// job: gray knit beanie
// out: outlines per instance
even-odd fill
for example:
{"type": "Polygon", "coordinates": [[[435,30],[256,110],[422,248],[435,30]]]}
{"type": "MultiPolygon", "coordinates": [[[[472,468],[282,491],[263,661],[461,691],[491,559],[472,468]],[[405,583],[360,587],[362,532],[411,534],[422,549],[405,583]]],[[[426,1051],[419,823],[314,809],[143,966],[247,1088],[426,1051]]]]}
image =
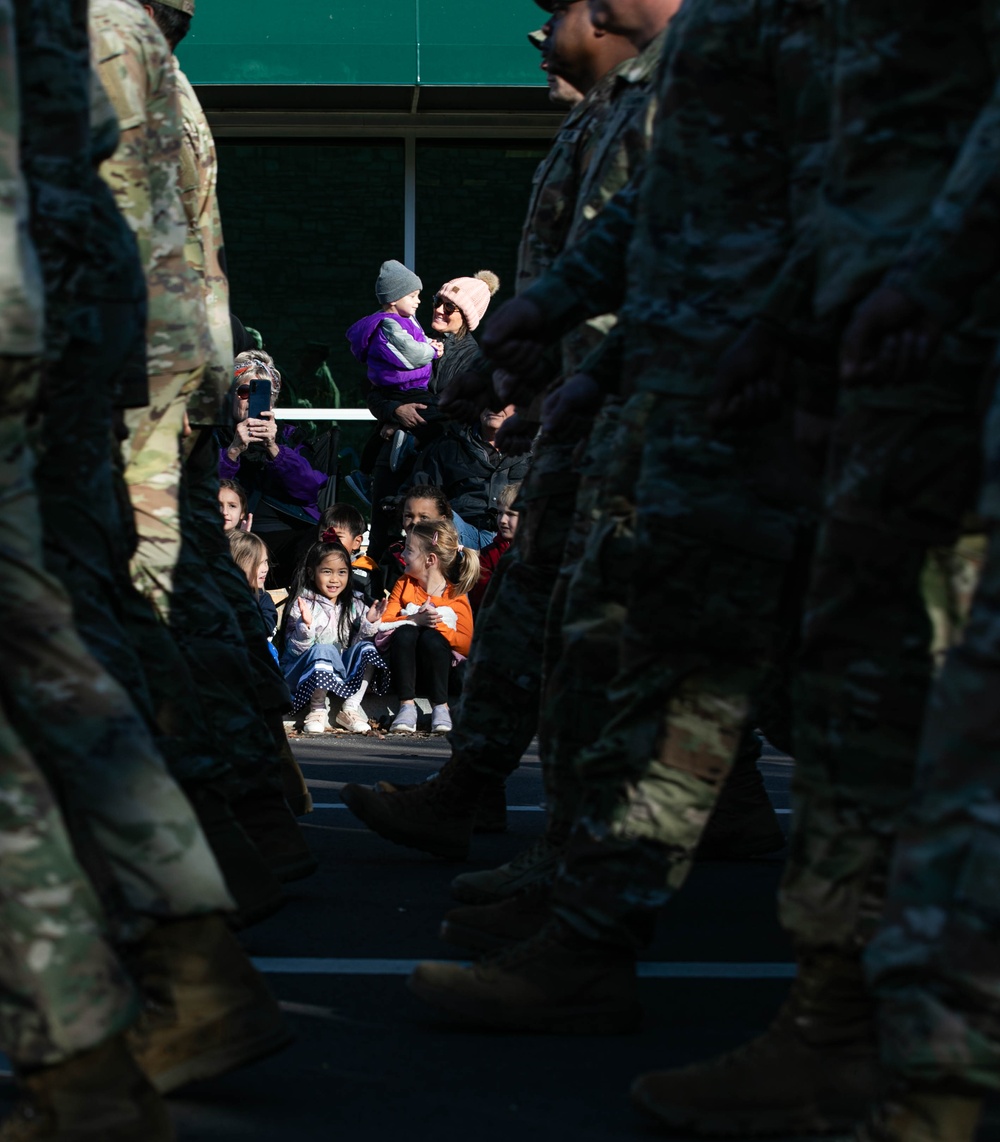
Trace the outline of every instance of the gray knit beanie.
{"type": "Polygon", "coordinates": [[[379,303],[383,305],[391,304],[412,292],[423,288],[421,279],[397,260],[387,260],[382,264],[376,284],[376,296],[379,303]]]}

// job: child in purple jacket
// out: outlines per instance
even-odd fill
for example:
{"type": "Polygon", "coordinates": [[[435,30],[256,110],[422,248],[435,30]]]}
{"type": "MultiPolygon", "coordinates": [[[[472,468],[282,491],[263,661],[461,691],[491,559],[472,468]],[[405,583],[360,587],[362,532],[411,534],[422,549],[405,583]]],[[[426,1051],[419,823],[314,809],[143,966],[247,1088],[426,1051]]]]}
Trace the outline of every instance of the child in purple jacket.
{"type": "Polygon", "coordinates": [[[414,316],[419,306],[422,283],[419,277],[395,259],[383,262],[376,284],[376,297],[383,308],[351,325],[346,334],[352,353],[367,369],[368,378],[373,386],[409,398],[419,392],[421,400],[429,400],[428,385],[432,372],[432,362],[443,354],[443,343],[427,338],[414,316]]]}

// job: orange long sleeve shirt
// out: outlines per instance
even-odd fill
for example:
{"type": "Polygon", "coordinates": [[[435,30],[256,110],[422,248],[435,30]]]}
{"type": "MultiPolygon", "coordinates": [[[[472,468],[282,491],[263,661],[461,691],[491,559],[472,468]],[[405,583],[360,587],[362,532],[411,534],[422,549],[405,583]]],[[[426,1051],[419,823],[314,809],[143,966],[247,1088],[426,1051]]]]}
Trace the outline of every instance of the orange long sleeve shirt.
{"type": "Polygon", "coordinates": [[[453,629],[441,621],[435,627],[448,641],[453,650],[464,656],[469,654],[473,631],[473,617],[467,594],[455,594],[453,586],[449,584],[444,594],[431,597],[410,575],[404,574],[397,580],[381,619],[382,623],[390,623],[408,618],[406,608],[410,604],[422,605],[428,601],[437,608],[449,607],[456,613],[457,629],[453,629]]]}

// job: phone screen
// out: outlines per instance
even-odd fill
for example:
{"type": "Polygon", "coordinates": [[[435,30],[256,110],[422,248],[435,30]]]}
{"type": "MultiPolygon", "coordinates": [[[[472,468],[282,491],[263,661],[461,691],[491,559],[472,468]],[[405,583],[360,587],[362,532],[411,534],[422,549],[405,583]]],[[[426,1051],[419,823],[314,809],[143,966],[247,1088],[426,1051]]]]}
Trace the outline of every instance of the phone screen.
{"type": "Polygon", "coordinates": [[[249,381],[248,415],[249,419],[260,419],[260,414],[271,409],[272,394],[270,380],[266,378],[257,378],[249,381]]]}

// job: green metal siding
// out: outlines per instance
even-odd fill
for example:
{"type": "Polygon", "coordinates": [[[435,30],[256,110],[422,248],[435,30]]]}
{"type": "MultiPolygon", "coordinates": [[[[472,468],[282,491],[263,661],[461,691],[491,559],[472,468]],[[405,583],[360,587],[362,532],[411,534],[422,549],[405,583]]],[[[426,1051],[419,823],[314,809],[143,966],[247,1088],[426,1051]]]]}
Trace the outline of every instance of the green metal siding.
{"type": "Polygon", "coordinates": [[[366,4],[359,0],[200,0],[190,34],[177,52],[182,66],[195,84],[292,84],[470,86],[540,86],[544,81],[537,52],[527,43],[526,34],[544,21],[545,15],[532,0],[514,0],[510,5],[471,0],[383,0],[366,4]]]}

